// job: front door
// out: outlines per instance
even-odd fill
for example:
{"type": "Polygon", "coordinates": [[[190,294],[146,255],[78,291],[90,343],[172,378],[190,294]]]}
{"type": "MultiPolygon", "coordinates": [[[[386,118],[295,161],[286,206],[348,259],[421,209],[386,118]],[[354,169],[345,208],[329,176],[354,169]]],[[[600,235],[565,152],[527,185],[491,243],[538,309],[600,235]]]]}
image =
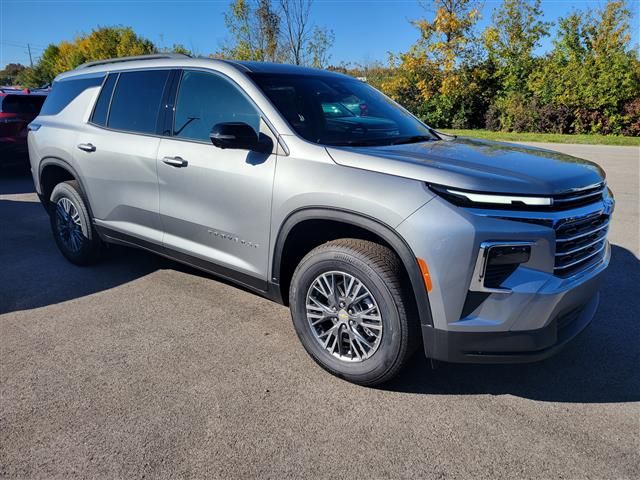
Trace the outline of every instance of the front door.
{"type": "Polygon", "coordinates": [[[220,149],[211,144],[209,135],[214,124],[225,122],[244,122],[262,134],[262,138],[275,145],[275,139],[262,120],[259,112],[249,98],[232,82],[221,75],[209,72],[184,70],[176,97],[172,137],[160,140],[157,165],[160,197],[159,208],[164,234],[164,246],[189,256],[183,260],[208,268],[207,263],[213,263],[217,272],[254,287],[263,288],[267,279],[272,187],[276,161],[275,148],[265,153],[236,149],[220,149]]]}

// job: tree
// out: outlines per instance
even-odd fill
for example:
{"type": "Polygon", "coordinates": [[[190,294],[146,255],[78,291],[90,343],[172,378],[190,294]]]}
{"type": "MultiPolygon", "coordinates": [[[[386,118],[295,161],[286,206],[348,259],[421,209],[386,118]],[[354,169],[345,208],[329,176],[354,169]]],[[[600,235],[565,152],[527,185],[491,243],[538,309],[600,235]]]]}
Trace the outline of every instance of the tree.
{"type": "Polygon", "coordinates": [[[225,14],[225,23],[232,36],[232,43],[224,47],[222,51],[224,56],[241,60],[270,61],[276,61],[279,48],[280,18],[274,11],[270,0],[256,0],[252,3],[248,0],[234,0],[230,6],[230,11],[225,14]]]}
{"type": "Polygon", "coordinates": [[[283,49],[283,61],[297,65],[310,65],[322,69],[327,63],[330,56],[329,51],[333,44],[335,36],[332,30],[313,24],[310,20],[310,16],[313,0],[280,0],[280,7],[284,24],[282,41],[283,49]]]}
{"type": "Polygon", "coordinates": [[[184,46],[183,44],[179,43],[174,43],[172,47],[164,47],[158,51],[165,53],[174,53],[192,56],[194,55],[192,51],[184,46]]]}
{"type": "Polygon", "coordinates": [[[307,49],[309,59],[308,62],[313,68],[324,68],[327,66],[330,56],[329,51],[334,41],[334,36],[333,31],[321,27],[315,26],[308,42],[307,49]]]}
{"type": "Polygon", "coordinates": [[[497,73],[501,78],[502,90],[506,92],[522,92],[526,87],[527,80],[533,68],[535,61],[533,54],[534,50],[540,43],[541,38],[548,35],[549,23],[541,20],[540,0],[504,0],[502,6],[493,13],[493,24],[484,31],[483,37],[490,61],[494,62],[497,67],[497,73]]]}
{"type": "Polygon", "coordinates": [[[3,70],[0,70],[0,85],[12,85],[17,84],[16,80],[21,72],[25,70],[27,67],[21,64],[15,63],[8,63],[3,70]]]}
{"type": "Polygon", "coordinates": [[[36,65],[23,71],[18,78],[23,85],[34,87],[49,83],[60,73],[73,69],[85,62],[118,57],[141,55],[155,53],[156,49],[152,42],[138,35],[129,27],[101,27],[94,30],[89,34],[82,34],[72,41],[64,41],[57,45],[49,45],[45,50],[36,65]]]}
{"type": "Polygon", "coordinates": [[[59,49],[57,45],[50,44],[43,52],[40,58],[34,67],[30,67],[20,72],[16,81],[17,84],[32,87],[39,87],[51,83],[57,74],[56,71],[56,65],[59,54],[59,49]]]}
{"type": "Polygon", "coordinates": [[[635,52],[630,46],[629,24],[632,16],[624,1],[610,1],[598,12],[574,13],[560,20],[553,50],[545,59],[540,68],[533,72],[529,80],[529,87],[537,98],[544,104],[568,110],[571,114],[573,131],[581,132],[617,133],[625,129],[625,123],[634,121],[632,117],[637,116],[639,102],[635,101],[640,95],[640,63],[635,52]]]}
{"type": "Polygon", "coordinates": [[[289,62],[298,65],[304,64],[305,46],[309,40],[310,34],[310,23],[309,18],[312,4],[312,0],[280,0],[280,7],[283,15],[285,26],[283,30],[285,56],[289,62]]]}
{"type": "MultiPolygon", "coordinates": [[[[419,29],[420,35],[419,45],[424,47],[434,62],[447,74],[453,73],[457,67],[464,63],[468,63],[473,60],[475,49],[475,41],[474,28],[479,18],[478,2],[474,0],[433,0],[434,16],[432,20],[422,19],[411,22],[419,29]]],[[[429,11],[430,9],[425,3],[424,8],[429,11]]]]}
{"type": "Polygon", "coordinates": [[[331,30],[313,24],[309,19],[313,0],[281,0],[275,5],[269,0],[234,0],[225,16],[225,22],[232,39],[222,49],[221,56],[241,60],[248,60],[286,62],[301,65],[325,66],[329,58],[329,50],[333,44],[334,36],[331,30]]]}
{"type": "Polygon", "coordinates": [[[420,37],[408,52],[390,56],[390,66],[396,70],[396,75],[382,83],[383,90],[397,101],[432,125],[437,127],[470,126],[464,118],[478,94],[478,87],[473,69],[477,49],[474,29],[479,17],[477,2],[470,0],[433,0],[432,8],[423,5],[434,16],[430,19],[422,18],[411,23],[419,29],[420,37]]]}

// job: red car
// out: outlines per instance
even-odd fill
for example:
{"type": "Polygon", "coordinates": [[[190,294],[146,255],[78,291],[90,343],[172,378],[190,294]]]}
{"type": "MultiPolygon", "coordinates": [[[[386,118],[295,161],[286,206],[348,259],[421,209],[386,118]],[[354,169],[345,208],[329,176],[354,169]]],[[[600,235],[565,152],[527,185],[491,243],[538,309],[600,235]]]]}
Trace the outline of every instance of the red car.
{"type": "Polygon", "coordinates": [[[31,92],[28,90],[0,89],[0,165],[19,163],[28,163],[27,136],[28,131],[27,127],[30,122],[37,117],[46,97],[46,91],[31,92]]]}

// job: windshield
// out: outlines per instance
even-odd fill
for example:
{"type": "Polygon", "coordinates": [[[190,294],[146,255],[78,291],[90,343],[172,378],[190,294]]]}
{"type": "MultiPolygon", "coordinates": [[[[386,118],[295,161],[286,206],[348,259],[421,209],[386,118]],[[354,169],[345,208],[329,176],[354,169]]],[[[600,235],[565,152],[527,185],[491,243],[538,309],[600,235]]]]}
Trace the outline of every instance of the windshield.
{"type": "Polygon", "coordinates": [[[315,143],[327,145],[373,146],[436,140],[436,136],[424,125],[412,116],[401,109],[385,96],[367,84],[358,80],[337,76],[321,75],[313,76],[303,75],[250,73],[251,77],[269,98],[295,131],[305,139],[315,143]]]}

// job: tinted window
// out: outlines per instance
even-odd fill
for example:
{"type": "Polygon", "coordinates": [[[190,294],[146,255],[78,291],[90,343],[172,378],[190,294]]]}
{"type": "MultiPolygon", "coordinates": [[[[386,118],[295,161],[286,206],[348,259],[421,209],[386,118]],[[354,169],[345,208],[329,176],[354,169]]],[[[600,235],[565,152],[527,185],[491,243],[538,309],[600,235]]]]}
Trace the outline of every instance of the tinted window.
{"type": "Polygon", "coordinates": [[[200,140],[209,142],[209,135],[212,128],[215,124],[225,122],[243,122],[249,124],[257,132],[259,131],[260,115],[254,106],[238,88],[226,79],[220,76],[203,72],[185,71],[181,80],[177,100],[174,124],[174,136],[181,138],[200,140]]]}
{"type": "Polygon", "coordinates": [[[384,145],[432,140],[438,139],[425,125],[399,107],[378,91],[365,83],[352,78],[330,75],[319,75],[315,76],[279,74],[262,74],[252,73],[251,76],[297,133],[304,138],[313,142],[330,145],[384,145]]]}
{"type": "Polygon", "coordinates": [[[170,72],[166,71],[144,71],[120,73],[111,103],[111,108],[109,113],[108,126],[115,129],[144,133],[155,133],[158,116],[165,86],[170,72]]]}
{"type": "Polygon", "coordinates": [[[61,111],[79,95],[84,91],[89,88],[101,85],[104,78],[104,74],[99,76],[68,79],[54,82],[51,92],[49,93],[40,113],[42,115],[55,115],[61,111]]]}
{"type": "Polygon", "coordinates": [[[92,122],[101,125],[106,125],[108,110],[112,94],[118,75],[116,74],[110,74],[107,78],[103,86],[97,101],[95,107],[92,117],[92,122]]]}
{"type": "Polygon", "coordinates": [[[46,97],[41,95],[7,95],[1,105],[1,111],[5,113],[10,113],[30,115],[37,115],[40,111],[44,101],[45,101],[46,97]]]}

